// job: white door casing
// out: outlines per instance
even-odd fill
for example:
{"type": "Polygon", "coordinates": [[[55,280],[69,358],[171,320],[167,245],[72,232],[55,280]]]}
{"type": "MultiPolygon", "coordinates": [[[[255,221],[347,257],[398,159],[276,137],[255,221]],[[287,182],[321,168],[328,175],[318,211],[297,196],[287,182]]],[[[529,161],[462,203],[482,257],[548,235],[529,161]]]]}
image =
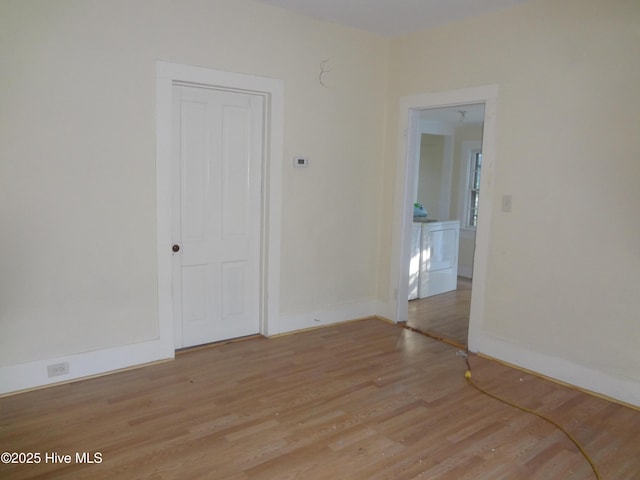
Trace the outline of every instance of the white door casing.
{"type": "Polygon", "coordinates": [[[262,208],[261,195],[263,152],[263,96],[198,87],[177,85],[173,87],[174,110],[174,148],[172,224],[173,237],[179,250],[174,252],[173,287],[175,330],[175,347],[180,348],[258,333],[260,325],[260,248],[262,208]]]}
{"type": "Polygon", "coordinates": [[[174,255],[171,248],[175,242],[172,219],[174,165],[173,146],[175,142],[173,134],[174,85],[196,86],[259,96],[263,101],[264,162],[262,166],[261,203],[263,208],[260,213],[263,228],[260,233],[259,288],[259,333],[267,336],[279,332],[280,252],[282,191],[282,171],[284,96],[283,81],[276,79],[159,61],[156,64],[156,156],[158,295],[159,341],[168,349],[174,350],[176,343],[176,322],[174,316],[173,279],[174,255]]]}
{"type": "Polygon", "coordinates": [[[478,348],[478,341],[484,321],[487,269],[492,203],[493,174],[495,159],[495,122],[498,94],[498,85],[487,85],[452,91],[429,93],[405,96],[400,99],[398,134],[398,160],[396,174],[391,255],[391,264],[389,282],[390,289],[389,296],[394,299],[393,320],[397,322],[406,321],[408,308],[409,266],[414,195],[413,181],[416,175],[417,164],[414,160],[416,155],[420,110],[478,103],[484,103],[483,156],[483,172],[480,191],[481,212],[476,233],[476,246],[474,256],[474,276],[472,282],[472,292],[469,325],[468,344],[469,350],[476,352],[478,348]]]}

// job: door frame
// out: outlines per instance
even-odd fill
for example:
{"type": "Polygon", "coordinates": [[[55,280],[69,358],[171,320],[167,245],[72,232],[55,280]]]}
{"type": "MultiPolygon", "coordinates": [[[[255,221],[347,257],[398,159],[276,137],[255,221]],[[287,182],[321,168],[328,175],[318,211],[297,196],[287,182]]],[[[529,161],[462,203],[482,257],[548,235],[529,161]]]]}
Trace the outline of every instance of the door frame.
{"type": "Polygon", "coordinates": [[[474,265],[468,339],[468,347],[470,351],[477,352],[479,339],[484,323],[490,231],[490,226],[493,209],[492,205],[495,164],[495,123],[498,93],[498,85],[488,85],[452,91],[409,95],[400,98],[398,134],[398,150],[393,220],[391,263],[389,284],[393,290],[392,294],[396,304],[395,322],[407,321],[408,311],[408,288],[409,266],[413,205],[413,181],[417,172],[416,154],[419,149],[419,110],[481,103],[485,104],[483,139],[483,168],[481,180],[480,197],[481,210],[478,219],[474,265]]]}
{"type": "Polygon", "coordinates": [[[262,192],[260,270],[260,308],[259,333],[265,336],[278,330],[276,324],[279,314],[280,282],[280,263],[282,188],[282,170],[284,103],[284,89],[282,80],[167,62],[156,61],[156,183],[158,296],[159,337],[164,345],[174,350],[174,323],[172,284],[173,255],[171,248],[174,242],[172,236],[172,144],[173,140],[172,129],[173,84],[203,87],[262,96],[264,100],[264,147],[262,178],[262,192]]]}

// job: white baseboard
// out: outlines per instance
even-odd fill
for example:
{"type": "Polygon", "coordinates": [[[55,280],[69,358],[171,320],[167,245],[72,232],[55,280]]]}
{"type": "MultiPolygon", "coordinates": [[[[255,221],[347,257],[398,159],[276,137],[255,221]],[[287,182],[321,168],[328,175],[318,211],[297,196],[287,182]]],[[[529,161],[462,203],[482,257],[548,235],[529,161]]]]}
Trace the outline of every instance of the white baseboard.
{"type": "Polygon", "coordinates": [[[367,300],[363,301],[346,303],[301,313],[293,314],[281,314],[278,320],[277,330],[269,331],[270,335],[274,335],[296,331],[316,327],[334,324],[361,318],[371,317],[376,315],[376,301],[372,300],[367,300]]]}
{"type": "MultiPolygon", "coordinates": [[[[174,346],[158,340],[145,342],[9,366],[0,367],[0,395],[93,376],[164,360],[174,358],[174,346]],[[69,365],[69,374],[49,378],[46,369],[50,365],[65,362],[69,365]]],[[[499,360],[628,404],[640,406],[640,381],[607,373],[557,357],[534,351],[503,338],[482,332],[475,343],[474,351],[499,360]]],[[[281,315],[278,322],[280,328],[270,334],[284,333],[343,322],[377,315],[392,320],[395,314],[392,305],[371,300],[338,305],[305,313],[281,315]]]]}
{"type": "Polygon", "coordinates": [[[93,351],[14,365],[0,367],[0,395],[11,393],[58,383],[65,383],[71,380],[80,379],[162,360],[174,358],[174,347],[158,339],[145,342],[93,351]],[[48,366],[65,362],[69,365],[69,374],[52,377],[48,377],[48,366]]]}
{"type": "Polygon", "coordinates": [[[566,359],[534,351],[513,343],[506,339],[484,333],[476,340],[477,352],[482,354],[545,376],[631,405],[640,406],[640,384],[637,380],[608,373],[572,362],[566,359]]]}
{"type": "MultiPolygon", "coordinates": [[[[14,365],[0,367],[0,395],[71,381],[174,358],[175,354],[174,346],[158,339],[151,341],[75,354],[14,365]],[[48,365],[68,363],[70,373],[48,378],[48,365]]],[[[274,328],[268,333],[271,335],[338,323],[376,315],[374,299],[369,301],[352,302],[298,314],[281,315],[274,323],[274,328]]]]}
{"type": "Polygon", "coordinates": [[[383,302],[378,301],[376,304],[376,316],[394,322],[398,321],[396,318],[397,314],[397,306],[395,303],[383,302]]]}

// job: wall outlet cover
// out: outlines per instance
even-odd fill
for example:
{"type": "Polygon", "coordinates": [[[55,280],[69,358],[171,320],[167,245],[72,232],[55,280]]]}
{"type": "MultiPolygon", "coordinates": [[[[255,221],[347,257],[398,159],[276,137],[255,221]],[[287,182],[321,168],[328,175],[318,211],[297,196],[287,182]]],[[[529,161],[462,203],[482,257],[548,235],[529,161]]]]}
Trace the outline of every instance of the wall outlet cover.
{"type": "Polygon", "coordinates": [[[64,363],[52,364],[47,366],[48,377],[52,377],[56,376],[65,375],[69,373],[69,362],[62,362],[64,363]]]}
{"type": "Polygon", "coordinates": [[[309,163],[309,159],[307,157],[301,156],[295,156],[294,159],[294,167],[299,168],[304,168],[308,167],[309,163]]]}

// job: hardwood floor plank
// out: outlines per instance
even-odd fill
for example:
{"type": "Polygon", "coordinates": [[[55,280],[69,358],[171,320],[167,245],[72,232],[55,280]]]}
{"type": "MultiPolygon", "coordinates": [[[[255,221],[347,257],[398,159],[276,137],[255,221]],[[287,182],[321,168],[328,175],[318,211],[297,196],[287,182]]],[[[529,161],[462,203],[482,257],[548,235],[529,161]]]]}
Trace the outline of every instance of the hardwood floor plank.
{"type": "MultiPolygon", "coordinates": [[[[373,318],[272,339],[256,338],[180,354],[174,361],[12,396],[0,398],[0,450],[20,452],[101,452],[103,460],[101,464],[0,464],[0,478],[23,479],[222,479],[227,480],[286,479],[444,479],[495,480],[499,479],[592,480],[590,466],[564,434],[543,420],[493,400],[469,386],[464,378],[465,364],[453,347],[373,318]]],[[[640,478],[640,412],[485,359],[472,356],[473,380],[494,393],[549,415],[573,433],[588,451],[607,480],[630,480],[640,478]]]]}

